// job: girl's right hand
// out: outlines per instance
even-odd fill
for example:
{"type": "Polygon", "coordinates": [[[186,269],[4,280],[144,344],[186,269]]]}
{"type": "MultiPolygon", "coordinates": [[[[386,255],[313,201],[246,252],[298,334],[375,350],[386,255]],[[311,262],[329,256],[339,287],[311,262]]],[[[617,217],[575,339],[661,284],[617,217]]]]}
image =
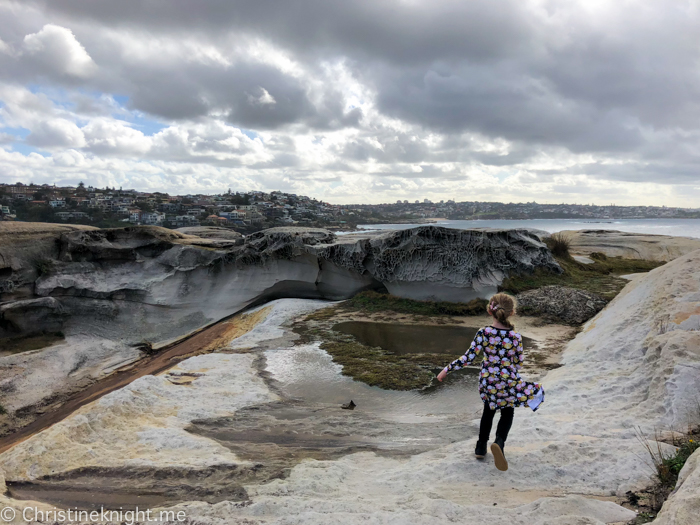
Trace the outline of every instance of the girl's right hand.
{"type": "Polygon", "coordinates": [[[447,376],[447,372],[443,369],[437,376],[438,381],[442,382],[445,378],[447,376]]]}

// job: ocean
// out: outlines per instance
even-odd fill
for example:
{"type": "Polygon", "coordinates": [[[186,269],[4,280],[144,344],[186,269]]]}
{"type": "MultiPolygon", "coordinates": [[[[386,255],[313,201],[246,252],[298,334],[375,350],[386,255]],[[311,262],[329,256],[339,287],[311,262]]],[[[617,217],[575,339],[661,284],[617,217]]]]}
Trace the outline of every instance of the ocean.
{"type": "Polygon", "coordinates": [[[653,234],[700,238],[700,219],[534,219],[532,220],[446,220],[421,224],[386,224],[358,225],[358,228],[369,230],[408,229],[429,224],[458,229],[485,228],[500,228],[504,229],[527,228],[544,230],[552,233],[564,230],[581,230],[585,229],[606,230],[615,230],[634,233],[653,234]]]}

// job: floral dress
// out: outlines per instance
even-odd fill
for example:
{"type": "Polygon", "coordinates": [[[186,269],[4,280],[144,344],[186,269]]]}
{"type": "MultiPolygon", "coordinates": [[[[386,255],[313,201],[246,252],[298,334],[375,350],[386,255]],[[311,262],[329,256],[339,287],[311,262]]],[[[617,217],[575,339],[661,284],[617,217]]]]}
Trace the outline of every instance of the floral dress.
{"type": "Polygon", "coordinates": [[[445,368],[446,372],[460,369],[471,364],[483,351],[484,355],[480,376],[479,387],[480,397],[492,410],[510,407],[528,406],[535,411],[544,399],[544,391],[541,384],[526,382],[521,379],[518,372],[522,368],[523,359],[522,335],[512,330],[500,329],[489,326],[479,330],[465,355],[454,361],[445,368]]]}

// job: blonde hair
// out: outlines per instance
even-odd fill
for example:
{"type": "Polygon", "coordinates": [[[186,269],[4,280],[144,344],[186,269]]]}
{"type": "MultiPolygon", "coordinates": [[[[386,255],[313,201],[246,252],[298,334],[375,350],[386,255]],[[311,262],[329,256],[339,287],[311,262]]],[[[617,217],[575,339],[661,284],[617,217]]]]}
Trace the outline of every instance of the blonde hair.
{"type": "Polygon", "coordinates": [[[505,293],[499,293],[491,297],[487,306],[487,313],[492,316],[500,323],[510,329],[514,329],[514,325],[510,322],[508,318],[515,313],[517,304],[515,298],[505,293]]]}

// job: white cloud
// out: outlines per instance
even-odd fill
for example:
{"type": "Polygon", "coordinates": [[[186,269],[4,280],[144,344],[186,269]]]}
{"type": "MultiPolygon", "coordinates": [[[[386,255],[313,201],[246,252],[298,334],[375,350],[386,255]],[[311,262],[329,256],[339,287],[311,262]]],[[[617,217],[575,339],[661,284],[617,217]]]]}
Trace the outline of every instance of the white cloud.
{"type": "Polygon", "coordinates": [[[259,95],[255,96],[248,94],[248,102],[252,105],[272,105],[276,104],[275,98],[271,96],[267,90],[261,87],[259,88],[260,92],[259,95]]]}
{"type": "Polygon", "coordinates": [[[150,149],[151,141],[141,132],[134,129],[124,122],[113,119],[99,117],[90,120],[82,129],[85,136],[87,149],[98,154],[123,156],[128,155],[142,155],[150,149]]]}
{"type": "Polygon", "coordinates": [[[85,49],[75,37],[71,30],[54,24],[46,24],[39,32],[26,35],[23,42],[23,51],[25,55],[43,69],[59,75],[66,75],[81,78],[90,77],[97,69],[96,65],[85,49]]]}
{"type": "Polygon", "coordinates": [[[71,148],[79,148],[85,146],[86,142],[83,132],[76,124],[68,120],[59,118],[56,118],[41,122],[34,126],[26,141],[31,145],[44,148],[58,148],[62,147],[71,148]]]}

